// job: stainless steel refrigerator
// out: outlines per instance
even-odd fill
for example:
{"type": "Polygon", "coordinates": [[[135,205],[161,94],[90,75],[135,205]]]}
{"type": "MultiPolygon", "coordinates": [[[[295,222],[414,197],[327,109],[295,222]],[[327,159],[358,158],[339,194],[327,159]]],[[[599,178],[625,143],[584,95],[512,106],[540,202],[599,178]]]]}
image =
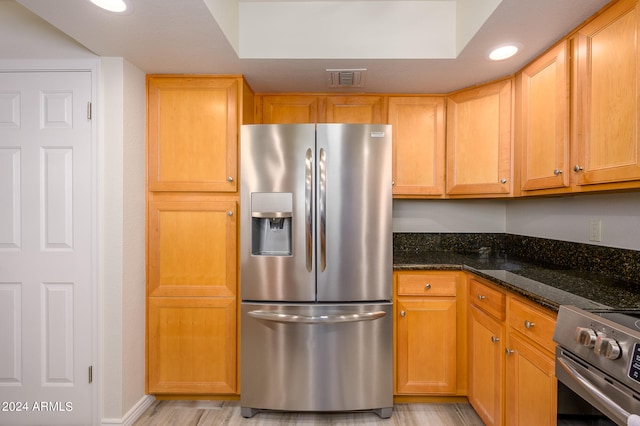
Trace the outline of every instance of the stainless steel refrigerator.
{"type": "Polygon", "coordinates": [[[292,124],[288,125],[246,125],[241,128],[241,410],[243,417],[251,417],[260,410],[309,411],[350,411],[371,410],[384,418],[391,417],[393,401],[392,330],[391,125],[292,124]]]}

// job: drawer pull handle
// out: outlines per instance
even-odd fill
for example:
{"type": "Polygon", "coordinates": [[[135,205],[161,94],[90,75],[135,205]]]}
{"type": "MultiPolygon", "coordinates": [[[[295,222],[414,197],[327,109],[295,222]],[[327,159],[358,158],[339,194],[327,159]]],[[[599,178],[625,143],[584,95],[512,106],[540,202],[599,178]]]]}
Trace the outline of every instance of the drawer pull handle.
{"type": "Polygon", "coordinates": [[[526,329],[530,329],[534,327],[535,325],[535,323],[528,320],[525,320],[524,323],[524,325],[526,329]]]}
{"type": "Polygon", "coordinates": [[[494,343],[498,343],[500,340],[500,338],[495,336],[491,336],[491,342],[494,343]]]}
{"type": "Polygon", "coordinates": [[[478,294],[477,296],[478,300],[482,300],[481,301],[487,298],[485,297],[487,296],[481,295],[483,294],[478,294]]]}
{"type": "Polygon", "coordinates": [[[429,283],[428,283],[425,285],[425,289],[428,290],[432,289],[431,288],[431,284],[429,283]]]}
{"type": "Polygon", "coordinates": [[[516,351],[511,349],[506,348],[505,351],[506,355],[508,356],[514,353],[516,351]]]}
{"type": "Polygon", "coordinates": [[[405,317],[406,315],[406,313],[403,309],[400,313],[401,318],[402,317],[405,317]]]}

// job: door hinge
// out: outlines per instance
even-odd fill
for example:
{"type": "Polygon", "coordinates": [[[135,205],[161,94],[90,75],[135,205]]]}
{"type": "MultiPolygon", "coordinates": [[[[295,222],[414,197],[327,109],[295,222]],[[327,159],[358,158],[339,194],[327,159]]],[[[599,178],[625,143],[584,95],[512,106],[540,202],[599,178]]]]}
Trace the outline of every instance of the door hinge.
{"type": "Polygon", "coordinates": [[[88,369],[88,383],[92,383],[93,377],[92,366],[89,366],[88,369]]]}
{"type": "Polygon", "coordinates": [[[92,118],[92,103],[89,101],[87,104],[87,119],[91,120],[92,118]]]}

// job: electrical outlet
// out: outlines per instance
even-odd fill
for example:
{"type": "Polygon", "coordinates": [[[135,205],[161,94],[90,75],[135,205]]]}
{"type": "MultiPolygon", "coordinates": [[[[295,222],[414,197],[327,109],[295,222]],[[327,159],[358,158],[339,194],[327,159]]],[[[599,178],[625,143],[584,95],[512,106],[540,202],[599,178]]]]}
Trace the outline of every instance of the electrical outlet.
{"type": "Polygon", "coordinates": [[[589,241],[600,242],[602,238],[601,229],[601,220],[599,219],[591,219],[589,225],[589,241]]]}

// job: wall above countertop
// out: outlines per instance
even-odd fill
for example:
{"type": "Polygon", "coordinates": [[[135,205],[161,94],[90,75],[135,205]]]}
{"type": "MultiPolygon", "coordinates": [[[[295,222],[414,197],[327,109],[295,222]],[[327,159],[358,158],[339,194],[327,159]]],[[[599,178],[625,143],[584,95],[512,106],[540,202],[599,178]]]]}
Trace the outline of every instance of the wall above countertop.
{"type": "Polygon", "coordinates": [[[586,194],[543,198],[476,200],[393,200],[393,231],[397,233],[405,232],[428,233],[506,233],[632,250],[640,250],[640,192],[627,192],[606,194],[586,194]],[[592,219],[601,221],[601,242],[589,241],[589,227],[592,219]]]}

